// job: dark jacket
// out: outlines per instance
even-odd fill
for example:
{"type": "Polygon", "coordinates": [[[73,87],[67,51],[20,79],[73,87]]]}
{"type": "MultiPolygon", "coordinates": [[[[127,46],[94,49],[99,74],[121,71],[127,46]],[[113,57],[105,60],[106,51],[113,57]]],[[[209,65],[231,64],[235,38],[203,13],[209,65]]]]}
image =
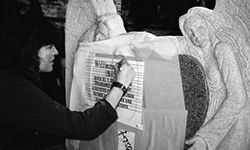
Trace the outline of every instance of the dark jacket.
{"type": "Polygon", "coordinates": [[[105,99],[95,104],[95,106],[83,112],[73,111],[53,100],[31,82],[20,75],[11,71],[2,70],[0,73],[0,139],[0,150],[4,147],[13,145],[13,141],[18,141],[18,137],[21,137],[23,130],[43,132],[71,139],[88,140],[93,140],[105,131],[110,125],[116,121],[117,117],[117,113],[105,99]]]}

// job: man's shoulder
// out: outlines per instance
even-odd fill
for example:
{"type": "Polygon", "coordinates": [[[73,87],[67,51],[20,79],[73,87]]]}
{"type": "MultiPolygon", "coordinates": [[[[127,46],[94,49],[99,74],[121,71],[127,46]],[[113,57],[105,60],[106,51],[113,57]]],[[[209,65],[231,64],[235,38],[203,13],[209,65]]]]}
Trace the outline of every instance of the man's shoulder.
{"type": "Polygon", "coordinates": [[[9,101],[14,100],[20,100],[27,99],[25,100],[34,99],[39,99],[42,97],[46,96],[46,94],[40,89],[30,81],[21,76],[20,75],[2,71],[0,71],[0,97],[2,98],[2,102],[9,100],[9,101]]]}

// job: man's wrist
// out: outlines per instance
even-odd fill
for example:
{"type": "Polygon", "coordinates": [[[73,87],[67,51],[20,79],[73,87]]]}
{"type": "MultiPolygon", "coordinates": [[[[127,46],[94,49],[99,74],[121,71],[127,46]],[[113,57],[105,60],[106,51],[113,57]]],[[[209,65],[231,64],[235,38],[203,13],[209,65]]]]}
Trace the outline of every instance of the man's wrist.
{"type": "Polygon", "coordinates": [[[116,87],[123,91],[123,95],[121,96],[125,96],[128,90],[128,88],[126,86],[119,82],[116,81],[112,83],[111,88],[112,89],[114,87],[116,87]]]}
{"type": "Polygon", "coordinates": [[[115,109],[117,106],[119,102],[122,97],[123,91],[117,87],[114,87],[110,89],[110,91],[105,98],[113,107],[115,109]]]}

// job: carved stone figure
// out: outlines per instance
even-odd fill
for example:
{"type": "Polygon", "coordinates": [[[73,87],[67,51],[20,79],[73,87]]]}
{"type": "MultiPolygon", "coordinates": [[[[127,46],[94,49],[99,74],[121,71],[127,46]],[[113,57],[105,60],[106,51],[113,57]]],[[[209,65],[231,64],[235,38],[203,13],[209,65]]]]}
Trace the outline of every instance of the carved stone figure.
{"type": "Polygon", "coordinates": [[[209,95],[210,103],[205,123],[192,139],[185,142],[188,144],[194,144],[190,149],[199,149],[203,150],[210,149],[246,149],[248,140],[248,107],[247,94],[242,76],[241,70],[238,64],[238,57],[236,59],[234,47],[230,41],[235,39],[226,38],[222,38],[223,34],[220,33],[227,32],[228,27],[223,20],[223,18],[219,18],[219,15],[212,11],[204,8],[195,7],[190,9],[186,15],[180,17],[180,26],[185,38],[185,42],[192,41],[188,43],[197,47],[197,50],[201,52],[199,57],[203,63],[204,68],[206,73],[210,96],[209,95]]]}
{"type": "MultiPolygon", "coordinates": [[[[249,101],[250,95],[250,67],[250,49],[249,45],[250,41],[250,0],[217,0],[214,10],[198,7],[191,8],[187,13],[180,18],[180,26],[183,36],[175,37],[169,37],[179,46],[178,50],[180,54],[190,55],[198,59],[204,68],[209,90],[209,106],[205,121],[203,125],[197,132],[194,137],[188,140],[186,144],[192,144],[189,150],[197,149],[202,150],[225,150],[243,150],[250,149],[249,133],[250,127],[249,101]]],[[[74,58],[74,54],[77,49],[79,42],[90,42],[110,38],[122,33],[126,33],[121,18],[116,13],[115,7],[112,0],[70,0],[68,4],[66,24],[66,88],[67,104],[69,101],[69,94],[72,77],[72,71],[74,58]]]]}

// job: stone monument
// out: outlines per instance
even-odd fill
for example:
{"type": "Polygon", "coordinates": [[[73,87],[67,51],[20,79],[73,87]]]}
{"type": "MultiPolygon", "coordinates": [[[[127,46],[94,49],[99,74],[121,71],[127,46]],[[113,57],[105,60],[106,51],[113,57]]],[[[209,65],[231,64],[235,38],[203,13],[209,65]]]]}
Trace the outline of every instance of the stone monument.
{"type": "MultiPolygon", "coordinates": [[[[186,55],[189,60],[194,59],[200,63],[203,68],[203,74],[200,76],[205,78],[204,87],[204,91],[205,98],[203,104],[209,103],[208,110],[203,111],[203,116],[194,132],[190,136],[186,137],[186,143],[190,148],[188,149],[211,150],[217,149],[219,150],[230,149],[245,150],[250,149],[249,134],[249,95],[250,90],[249,82],[250,46],[249,48],[250,8],[250,0],[217,0],[214,10],[198,7],[191,8],[186,14],[180,17],[179,23],[183,36],[169,37],[172,42],[176,44],[181,58],[180,61],[184,61],[186,55]]],[[[66,18],[66,98],[68,106],[69,104],[69,96],[73,74],[73,70],[74,55],[80,42],[85,43],[112,38],[126,32],[123,25],[122,20],[119,15],[117,15],[115,7],[112,0],[69,0],[66,18]]],[[[207,106],[200,106],[205,108],[207,106]]],[[[196,114],[193,116],[200,116],[196,114]]]]}
{"type": "Polygon", "coordinates": [[[184,36],[179,38],[182,44],[179,49],[180,53],[185,53],[194,56],[201,62],[204,67],[209,90],[209,106],[205,122],[201,128],[197,132],[194,137],[185,142],[188,144],[193,144],[192,147],[199,149],[238,149],[243,150],[248,149],[249,137],[249,55],[249,32],[248,28],[249,12],[249,1],[221,1],[217,1],[217,2],[214,10],[198,7],[191,8],[188,13],[180,17],[180,28],[184,36]]]}

